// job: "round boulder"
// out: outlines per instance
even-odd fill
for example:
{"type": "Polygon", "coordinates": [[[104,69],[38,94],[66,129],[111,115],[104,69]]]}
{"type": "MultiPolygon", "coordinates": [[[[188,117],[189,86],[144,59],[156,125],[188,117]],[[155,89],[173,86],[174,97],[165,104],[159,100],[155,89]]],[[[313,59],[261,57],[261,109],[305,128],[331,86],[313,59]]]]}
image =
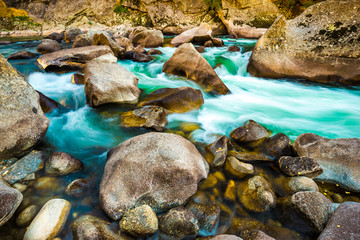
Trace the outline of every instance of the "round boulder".
{"type": "Polygon", "coordinates": [[[148,29],[144,27],[136,27],[130,34],[129,38],[130,40],[135,46],[140,45],[144,46],[146,48],[151,48],[158,47],[162,46],[164,42],[164,38],[162,33],[160,30],[156,30],[148,29]]]}
{"type": "Polygon", "coordinates": [[[61,45],[56,41],[51,39],[43,39],[39,45],[37,47],[37,52],[44,54],[58,51],[62,49],[61,45]]]}

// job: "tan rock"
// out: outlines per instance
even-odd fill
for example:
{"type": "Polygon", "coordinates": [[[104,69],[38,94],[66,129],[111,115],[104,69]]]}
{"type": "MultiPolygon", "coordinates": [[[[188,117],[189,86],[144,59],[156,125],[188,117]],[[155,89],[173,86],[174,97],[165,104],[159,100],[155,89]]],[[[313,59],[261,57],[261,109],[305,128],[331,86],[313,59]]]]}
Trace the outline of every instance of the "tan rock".
{"type": "Polygon", "coordinates": [[[159,47],[163,45],[164,41],[163,33],[159,30],[154,30],[143,27],[136,27],[130,34],[129,38],[132,43],[136,46],[140,45],[144,47],[150,48],[151,47],[159,47]]]}
{"type": "Polygon", "coordinates": [[[179,35],[172,39],[171,44],[175,46],[178,46],[184,43],[188,43],[194,41],[200,43],[198,44],[202,44],[204,43],[212,38],[212,31],[211,26],[205,23],[203,23],[199,26],[185,31],[179,35]]]}

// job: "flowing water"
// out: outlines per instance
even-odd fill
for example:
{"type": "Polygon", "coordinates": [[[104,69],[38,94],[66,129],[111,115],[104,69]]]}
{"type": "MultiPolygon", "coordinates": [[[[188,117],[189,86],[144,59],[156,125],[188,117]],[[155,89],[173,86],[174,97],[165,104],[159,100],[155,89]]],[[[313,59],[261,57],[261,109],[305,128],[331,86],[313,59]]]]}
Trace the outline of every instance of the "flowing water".
{"type": "MultiPolygon", "coordinates": [[[[203,92],[205,102],[201,109],[183,114],[172,114],[168,116],[168,131],[174,131],[183,130],[185,124],[194,124],[199,126],[197,130],[191,132],[187,137],[194,142],[210,144],[219,135],[228,135],[234,129],[240,126],[247,120],[252,119],[269,129],[273,134],[281,132],[289,136],[294,141],[301,133],[312,132],[325,137],[334,138],[341,138],[360,137],[360,87],[333,86],[311,83],[299,80],[274,80],[251,77],[246,71],[247,65],[255,40],[236,40],[224,39],[226,46],[219,48],[207,48],[203,55],[214,68],[219,76],[232,92],[224,96],[212,96],[203,92]],[[227,52],[227,46],[236,45],[241,47],[241,52],[227,52]]],[[[125,129],[120,127],[120,112],[134,109],[134,107],[112,105],[93,109],[86,105],[84,89],[82,85],[71,84],[72,73],[60,74],[43,72],[36,66],[36,60],[15,60],[10,62],[27,77],[29,83],[37,90],[60,103],[62,107],[46,115],[50,120],[50,125],[44,141],[39,147],[43,150],[52,151],[64,151],[83,161],[85,166],[84,170],[78,173],[63,177],[58,179],[57,191],[44,191],[38,198],[34,197],[40,190],[27,190],[23,195],[31,201],[45,202],[47,198],[62,197],[70,200],[73,205],[70,220],[82,214],[99,208],[97,200],[97,187],[105,164],[107,151],[127,139],[148,131],[139,129],[125,129]],[[91,179],[95,190],[89,193],[89,197],[82,199],[76,199],[64,196],[62,187],[78,178],[84,178],[91,179]]],[[[162,73],[162,67],[164,63],[174,53],[175,48],[167,47],[157,48],[164,53],[149,63],[136,63],[129,60],[117,62],[139,77],[139,88],[143,91],[142,96],[160,88],[188,86],[200,89],[196,84],[183,78],[162,73]]],[[[36,51],[36,47],[39,41],[19,42],[10,45],[0,46],[0,53],[6,57],[15,52],[22,50],[36,51]]],[[[71,239],[71,233],[64,231],[61,235],[66,239],[71,239]]],[[[20,236],[24,230],[16,229],[15,231],[20,236]]],[[[53,181],[44,177],[43,181],[53,181]]]]}

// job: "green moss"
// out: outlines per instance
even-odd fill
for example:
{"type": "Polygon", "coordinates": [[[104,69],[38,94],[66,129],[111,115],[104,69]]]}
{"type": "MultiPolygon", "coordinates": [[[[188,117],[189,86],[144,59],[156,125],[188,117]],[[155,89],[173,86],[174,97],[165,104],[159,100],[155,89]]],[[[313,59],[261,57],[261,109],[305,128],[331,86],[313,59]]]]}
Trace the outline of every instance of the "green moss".
{"type": "Polygon", "coordinates": [[[211,10],[218,10],[222,8],[222,1],[220,0],[205,0],[205,2],[208,6],[210,11],[211,10]]]}
{"type": "Polygon", "coordinates": [[[118,14],[125,13],[129,12],[128,11],[128,9],[122,5],[118,5],[114,8],[114,12],[118,14]]]}

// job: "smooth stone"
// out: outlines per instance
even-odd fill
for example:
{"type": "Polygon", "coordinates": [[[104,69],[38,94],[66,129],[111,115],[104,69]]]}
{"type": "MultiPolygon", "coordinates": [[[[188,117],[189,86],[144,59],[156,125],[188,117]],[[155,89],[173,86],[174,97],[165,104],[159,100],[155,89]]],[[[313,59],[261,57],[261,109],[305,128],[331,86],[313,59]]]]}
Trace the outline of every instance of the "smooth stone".
{"type": "Polygon", "coordinates": [[[207,146],[207,150],[212,154],[212,160],[210,164],[211,165],[217,167],[219,167],[224,166],[228,151],[228,140],[226,136],[224,135],[220,137],[215,141],[207,146]]]}
{"type": "Polygon", "coordinates": [[[214,47],[214,45],[212,41],[210,40],[209,40],[204,43],[204,47],[214,47]]]}
{"type": "Polygon", "coordinates": [[[235,129],[230,133],[230,136],[235,142],[240,143],[244,143],[246,144],[254,142],[270,137],[269,132],[268,130],[256,122],[252,120],[248,120],[248,121],[244,123],[244,125],[235,129]]]}
{"type": "Polygon", "coordinates": [[[352,202],[346,202],[339,205],[334,213],[328,222],[325,228],[322,232],[318,239],[319,240],[328,240],[349,239],[360,239],[360,224],[359,226],[360,218],[360,203],[352,202]]]}
{"type": "Polygon", "coordinates": [[[153,60],[153,58],[152,57],[147,55],[143,53],[137,52],[129,52],[126,54],[130,54],[132,60],[136,62],[149,62],[153,60]]]}
{"type": "Polygon", "coordinates": [[[337,184],[346,189],[351,191],[360,192],[360,139],[356,138],[342,139],[327,139],[311,133],[306,133],[299,136],[294,143],[294,148],[300,157],[311,157],[316,160],[323,170],[323,174],[322,174],[316,178],[317,180],[337,184]]]}
{"type": "Polygon", "coordinates": [[[308,191],[319,191],[319,187],[318,186],[314,180],[308,177],[301,176],[299,177],[292,177],[288,183],[289,186],[291,190],[295,191],[293,192],[308,191]]]}
{"type": "Polygon", "coordinates": [[[249,233],[242,234],[242,237],[246,239],[257,240],[276,240],[276,239],[268,235],[267,234],[260,230],[257,230],[253,231],[249,231],[249,233]]]}
{"type": "Polygon", "coordinates": [[[61,192],[65,189],[64,188],[59,178],[55,177],[51,177],[45,176],[43,177],[41,177],[35,180],[33,185],[31,186],[39,193],[51,193],[49,192],[56,193],[61,192]]]}
{"type": "Polygon", "coordinates": [[[34,150],[30,153],[13,164],[9,167],[4,170],[3,169],[0,173],[3,179],[11,185],[19,181],[23,180],[29,175],[38,171],[43,168],[45,160],[47,159],[47,157],[43,152],[34,150]]]}
{"type": "Polygon", "coordinates": [[[72,27],[74,26],[71,27],[66,29],[64,33],[64,40],[67,42],[73,42],[75,40],[76,36],[81,35],[79,34],[84,34],[84,32],[80,29],[76,27],[72,27]]]}
{"type": "Polygon", "coordinates": [[[92,36],[89,34],[80,34],[76,36],[73,43],[72,48],[83,47],[87,46],[91,46],[92,44],[92,36]]]}
{"type": "Polygon", "coordinates": [[[56,41],[51,39],[43,39],[39,45],[37,47],[37,52],[44,54],[49,53],[55,52],[61,50],[62,50],[62,48],[60,44],[56,41]]]}
{"type": "Polygon", "coordinates": [[[37,54],[24,50],[22,51],[20,51],[10,55],[10,56],[7,57],[7,60],[11,60],[26,59],[36,58],[37,56],[37,54]]]}
{"type": "Polygon", "coordinates": [[[0,45],[8,45],[14,43],[11,41],[0,41],[0,45]]]}
{"type": "Polygon", "coordinates": [[[193,28],[183,32],[174,38],[172,39],[171,44],[176,47],[182,44],[187,43],[193,42],[193,41],[200,44],[204,44],[204,43],[212,38],[212,31],[211,26],[205,23],[201,23],[200,26],[193,28]]]}
{"type": "Polygon", "coordinates": [[[53,111],[55,109],[59,108],[60,104],[54,100],[48,97],[41,93],[42,92],[37,91],[38,95],[39,93],[40,100],[40,104],[42,109],[44,113],[49,113],[53,111]]]}
{"type": "Polygon", "coordinates": [[[116,38],[115,40],[121,47],[125,49],[126,53],[128,51],[134,51],[134,47],[132,43],[128,38],[124,37],[119,37],[121,38],[116,38]]]}
{"type": "Polygon", "coordinates": [[[135,52],[146,54],[148,52],[143,48],[144,47],[140,45],[138,46],[134,49],[134,53],[135,52]]]}
{"type": "Polygon", "coordinates": [[[16,183],[12,185],[12,187],[20,191],[21,193],[25,191],[26,190],[28,186],[24,184],[18,183],[16,183]]]}
{"type": "Polygon", "coordinates": [[[130,34],[129,38],[132,43],[136,46],[140,45],[146,48],[153,48],[162,46],[164,43],[164,39],[163,34],[160,30],[150,29],[143,27],[136,27],[130,34]]]}
{"type": "Polygon", "coordinates": [[[64,32],[59,33],[57,32],[53,32],[43,38],[48,39],[50,39],[55,40],[60,43],[64,40],[64,32]]]}
{"type": "Polygon", "coordinates": [[[238,185],[237,194],[240,201],[244,206],[246,208],[251,211],[258,212],[262,212],[267,211],[272,208],[276,205],[276,197],[271,185],[264,177],[260,176],[256,176],[251,178],[247,181],[243,182],[238,185]]]}
{"type": "Polygon", "coordinates": [[[227,234],[222,234],[209,238],[209,240],[243,240],[243,239],[235,235],[227,234]]]}
{"type": "Polygon", "coordinates": [[[121,231],[137,238],[143,237],[154,234],[158,231],[158,219],[156,214],[150,206],[146,205],[141,205],[143,206],[136,207],[132,209],[127,211],[121,219],[119,223],[121,231]]]}
{"type": "Polygon", "coordinates": [[[74,84],[81,85],[85,84],[85,78],[83,74],[78,74],[76,73],[72,75],[71,83],[72,82],[74,84]]]}
{"type": "Polygon", "coordinates": [[[47,202],[41,209],[29,226],[24,236],[24,240],[46,240],[51,239],[58,235],[63,228],[65,224],[69,214],[71,208],[71,204],[67,201],[63,199],[52,199],[47,202]]]}
{"type": "Polygon", "coordinates": [[[92,61],[86,64],[84,75],[85,77],[85,90],[86,98],[88,105],[92,107],[96,107],[103,104],[112,103],[132,104],[137,103],[138,99],[140,95],[140,91],[137,85],[138,83],[138,79],[135,75],[128,71],[126,69],[115,63],[109,63],[98,61],[92,61]]]}
{"type": "Polygon", "coordinates": [[[7,184],[0,179],[0,225],[1,226],[5,223],[11,218],[22,201],[23,197],[23,196],[20,191],[14,188],[12,188],[7,184]]]}
{"type": "Polygon", "coordinates": [[[270,157],[266,154],[262,152],[247,152],[249,151],[242,152],[234,151],[232,150],[231,152],[230,150],[228,155],[231,156],[236,157],[238,160],[246,162],[261,161],[273,161],[273,158],[270,157]]]}
{"type": "Polygon", "coordinates": [[[230,46],[228,49],[229,52],[240,52],[241,51],[240,47],[236,46],[230,46]]]}
{"type": "Polygon", "coordinates": [[[117,63],[118,60],[113,54],[109,53],[107,54],[105,54],[93,59],[93,61],[98,61],[106,63],[117,63]]]}
{"type": "Polygon", "coordinates": [[[294,155],[294,153],[290,138],[284,134],[280,133],[274,135],[269,138],[265,139],[265,141],[261,143],[260,149],[259,151],[264,153],[268,156],[276,160],[283,156],[290,156],[294,155]]]}
{"type": "Polygon", "coordinates": [[[92,45],[102,45],[109,46],[117,58],[123,58],[123,57],[125,53],[125,49],[120,46],[109,34],[105,32],[100,32],[102,33],[95,33],[93,36],[92,41],[92,45]]]}
{"type": "Polygon", "coordinates": [[[205,47],[203,46],[199,46],[197,47],[194,48],[200,53],[202,53],[206,52],[205,47]]]}
{"type": "Polygon", "coordinates": [[[164,108],[170,112],[183,113],[197,109],[198,109],[203,105],[204,101],[202,93],[200,90],[195,89],[188,87],[181,87],[177,88],[163,88],[155,91],[147,95],[138,105],[140,107],[144,106],[149,105],[159,106],[164,108]]]}
{"type": "Polygon", "coordinates": [[[148,51],[148,55],[159,55],[163,54],[163,52],[157,49],[151,49],[148,51]]]}
{"type": "Polygon", "coordinates": [[[199,235],[206,236],[210,234],[215,230],[219,223],[220,217],[220,211],[221,213],[220,207],[216,204],[205,204],[197,203],[193,201],[191,201],[191,202],[187,204],[185,208],[192,212],[197,219],[198,220],[199,230],[199,235]]]}
{"type": "Polygon", "coordinates": [[[220,47],[224,46],[224,41],[220,38],[215,38],[213,36],[211,40],[213,44],[215,47],[220,47]]]}
{"type": "Polygon", "coordinates": [[[254,174],[254,166],[248,163],[244,163],[238,160],[237,158],[231,156],[226,159],[225,170],[233,176],[233,177],[241,179],[253,174],[254,174]]]}
{"type": "Polygon", "coordinates": [[[169,74],[179,75],[197,83],[198,84],[203,87],[204,91],[220,95],[224,95],[230,93],[230,91],[222,81],[211,66],[207,61],[194,47],[191,43],[186,43],[177,48],[171,58],[167,60],[163,66],[162,71],[169,74]]]}
{"type": "Polygon", "coordinates": [[[87,180],[85,179],[77,179],[73,181],[66,187],[65,192],[65,194],[75,197],[80,197],[85,196],[89,189],[89,184],[87,180]]]}
{"type": "Polygon", "coordinates": [[[102,208],[111,219],[118,220],[129,209],[135,206],[146,204],[152,207],[156,213],[162,212],[174,207],[184,204],[188,198],[195,194],[199,181],[206,178],[209,170],[206,162],[193,144],[184,138],[174,134],[153,132],[134,137],[124,142],[117,147],[110,150],[108,156],[100,186],[100,204],[102,208]]]}
{"type": "Polygon", "coordinates": [[[183,207],[177,207],[172,209],[163,215],[159,217],[159,225],[160,239],[172,239],[176,240],[185,239],[195,239],[195,238],[199,231],[199,225],[198,221],[192,212],[188,210],[183,207]]]}
{"type": "Polygon", "coordinates": [[[125,112],[121,114],[121,126],[124,127],[143,127],[153,129],[157,131],[163,131],[168,122],[167,122],[165,109],[161,107],[155,106],[144,106],[143,108],[137,109],[133,111],[125,112]]]}
{"type": "Polygon", "coordinates": [[[45,136],[49,124],[49,120],[44,114],[40,106],[38,93],[29,85],[24,77],[8,62],[4,58],[0,53],[0,124],[0,160],[21,156],[25,154],[45,136]]]}
{"type": "Polygon", "coordinates": [[[16,225],[21,228],[24,228],[30,225],[30,224],[35,217],[38,212],[39,208],[35,205],[30,205],[30,206],[26,208],[20,213],[16,219],[16,225]]]}
{"type": "Polygon", "coordinates": [[[64,152],[56,152],[51,155],[46,163],[45,170],[46,174],[50,176],[58,176],[65,175],[76,172],[83,168],[83,163],[79,160],[75,158],[64,152]]]}
{"type": "Polygon", "coordinates": [[[296,157],[284,156],[279,159],[279,160],[278,164],[281,171],[285,173],[289,176],[304,176],[312,178],[314,178],[322,173],[323,171],[319,164],[313,158],[307,157],[296,157]]]}

